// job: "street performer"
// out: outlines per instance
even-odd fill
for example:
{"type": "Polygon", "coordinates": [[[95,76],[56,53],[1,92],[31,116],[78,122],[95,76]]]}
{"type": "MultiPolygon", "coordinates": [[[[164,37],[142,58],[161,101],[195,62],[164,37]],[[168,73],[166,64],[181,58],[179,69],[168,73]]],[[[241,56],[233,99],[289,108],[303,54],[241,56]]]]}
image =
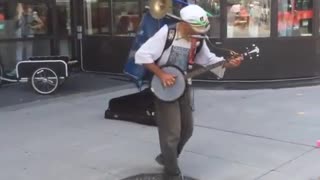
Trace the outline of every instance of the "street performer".
{"type": "MultiPolygon", "coordinates": [[[[191,45],[192,35],[204,35],[210,28],[208,17],[208,13],[199,6],[192,4],[181,9],[180,14],[182,20],[175,25],[176,29],[173,41],[169,48],[164,50],[168,37],[172,35],[169,31],[169,26],[165,25],[141,46],[135,55],[135,63],[142,64],[151,72],[160,79],[164,87],[175,85],[175,79],[174,75],[169,74],[161,70],[160,66],[169,64],[178,66],[183,71],[187,71],[191,45]]],[[[173,102],[164,102],[155,98],[155,111],[158,128],[161,154],[156,157],[156,161],[160,164],[164,166],[164,180],[184,180],[178,164],[178,158],[181,153],[184,146],[192,135],[193,129],[192,104],[191,103],[190,90],[188,87],[183,96],[173,102]]],[[[205,41],[203,41],[200,49],[196,54],[194,58],[194,63],[206,66],[224,60],[224,57],[218,57],[210,51],[205,41]]],[[[230,59],[223,64],[222,69],[238,67],[242,59],[241,55],[230,59]]],[[[200,47],[200,42],[196,44],[200,47]]]]}

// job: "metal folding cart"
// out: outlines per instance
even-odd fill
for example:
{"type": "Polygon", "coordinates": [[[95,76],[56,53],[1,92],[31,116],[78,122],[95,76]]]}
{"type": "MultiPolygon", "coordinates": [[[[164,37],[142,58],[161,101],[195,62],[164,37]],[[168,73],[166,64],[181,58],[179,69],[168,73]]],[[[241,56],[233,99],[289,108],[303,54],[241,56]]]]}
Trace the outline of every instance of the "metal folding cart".
{"type": "Polygon", "coordinates": [[[0,86],[5,82],[30,82],[33,89],[39,94],[46,95],[54,93],[58,88],[69,76],[69,67],[78,61],[71,61],[69,57],[65,56],[34,56],[36,57],[31,57],[27,60],[21,61],[17,63],[15,71],[16,71],[16,77],[12,78],[5,75],[4,68],[0,61],[0,86]]]}

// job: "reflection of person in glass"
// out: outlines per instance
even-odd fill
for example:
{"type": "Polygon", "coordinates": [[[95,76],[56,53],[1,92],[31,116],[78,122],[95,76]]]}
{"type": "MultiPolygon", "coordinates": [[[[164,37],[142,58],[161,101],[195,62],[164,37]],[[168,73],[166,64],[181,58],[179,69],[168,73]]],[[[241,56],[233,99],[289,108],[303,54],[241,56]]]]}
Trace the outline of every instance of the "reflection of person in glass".
{"type": "MultiPolygon", "coordinates": [[[[16,24],[16,37],[19,38],[30,38],[34,37],[34,31],[43,27],[43,23],[36,12],[33,12],[32,7],[31,9],[30,5],[19,3],[17,4],[16,13],[17,13],[15,18],[16,24]]],[[[21,41],[17,42],[16,53],[16,58],[17,62],[21,61],[26,59],[32,55],[33,48],[32,41],[27,40],[25,41],[21,41]]],[[[15,70],[14,70],[8,75],[13,75],[15,74],[15,70]]]]}
{"type": "Polygon", "coordinates": [[[227,12],[228,12],[227,17],[227,37],[234,37],[235,32],[235,28],[237,24],[236,22],[236,18],[239,13],[240,13],[241,5],[241,4],[237,3],[239,4],[235,4],[230,7],[229,8],[227,12]]]}
{"type": "Polygon", "coordinates": [[[250,5],[250,13],[249,30],[249,36],[252,37],[259,37],[259,33],[260,19],[262,15],[262,10],[260,6],[260,3],[256,1],[255,1],[251,4],[250,5]]]}
{"type": "MultiPolygon", "coordinates": [[[[40,29],[43,25],[43,23],[36,12],[32,10],[32,8],[28,5],[20,3],[19,2],[17,6],[16,27],[16,36],[19,38],[30,38],[34,37],[34,33],[36,29],[40,29]]],[[[19,44],[25,44],[21,46],[18,45],[17,50],[17,60],[19,61],[27,58],[28,57],[32,55],[32,43],[28,41],[19,44]],[[26,56],[23,56],[23,51],[26,50],[26,56]]]]}
{"type": "Polygon", "coordinates": [[[293,16],[290,14],[294,13],[292,11],[292,6],[287,1],[281,0],[279,3],[278,21],[278,30],[279,36],[292,36],[293,28],[293,16]]]}

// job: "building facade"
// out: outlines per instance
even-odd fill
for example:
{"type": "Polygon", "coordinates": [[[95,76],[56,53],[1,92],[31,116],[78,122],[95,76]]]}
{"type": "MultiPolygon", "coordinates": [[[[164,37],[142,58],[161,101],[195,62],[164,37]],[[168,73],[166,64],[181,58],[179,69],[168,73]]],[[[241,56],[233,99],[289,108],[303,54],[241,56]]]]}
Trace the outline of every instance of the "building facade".
{"type": "MultiPolygon", "coordinates": [[[[66,55],[81,61],[84,71],[104,72],[116,74],[122,74],[123,66],[127,59],[130,48],[145,8],[146,0],[0,0],[0,60],[4,67],[6,72],[13,70],[17,62],[31,56],[54,55],[66,55]]],[[[241,52],[248,45],[255,44],[260,47],[261,54],[257,60],[245,61],[240,68],[226,71],[225,80],[263,80],[286,79],[313,77],[320,75],[320,42],[319,31],[320,1],[314,0],[194,0],[193,2],[198,4],[214,15],[210,20],[212,25],[209,35],[213,46],[231,49],[241,52]]],[[[215,80],[214,75],[207,74],[198,78],[206,80],[215,80]]],[[[177,13],[178,9],[172,9],[173,13],[177,13]]]]}

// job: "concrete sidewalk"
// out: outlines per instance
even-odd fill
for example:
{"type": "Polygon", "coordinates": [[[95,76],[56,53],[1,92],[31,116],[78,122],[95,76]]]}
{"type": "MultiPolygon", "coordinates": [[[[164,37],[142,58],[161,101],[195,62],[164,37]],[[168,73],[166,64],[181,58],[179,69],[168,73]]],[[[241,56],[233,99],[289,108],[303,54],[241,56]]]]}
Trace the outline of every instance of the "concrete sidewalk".
{"type": "MultiPolygon", "coordinates": [[[[205,180],[318,180],[320,176],[320,150],[315,147],[316,140],[320,139],[319,102],[320,86],[272,90],[248,90],[244,91],[228,90],[204,90],[196,89],[195,94],[196,103],[195,120],[195,131],[180,160],[181,167],[185,175],[205,180]]],[[[0,108],[0,180],[118,180],[141,173],[161,172],[162,168],[154,162],[154,158],[159,152],[157,128],[127,122],[108,120],[103,118],[108,101],[112,98],[127,94],[135,91],[134,89],[114,90],[107,92],[95,92],[85,93],[3,108],[0,108]]]]}

